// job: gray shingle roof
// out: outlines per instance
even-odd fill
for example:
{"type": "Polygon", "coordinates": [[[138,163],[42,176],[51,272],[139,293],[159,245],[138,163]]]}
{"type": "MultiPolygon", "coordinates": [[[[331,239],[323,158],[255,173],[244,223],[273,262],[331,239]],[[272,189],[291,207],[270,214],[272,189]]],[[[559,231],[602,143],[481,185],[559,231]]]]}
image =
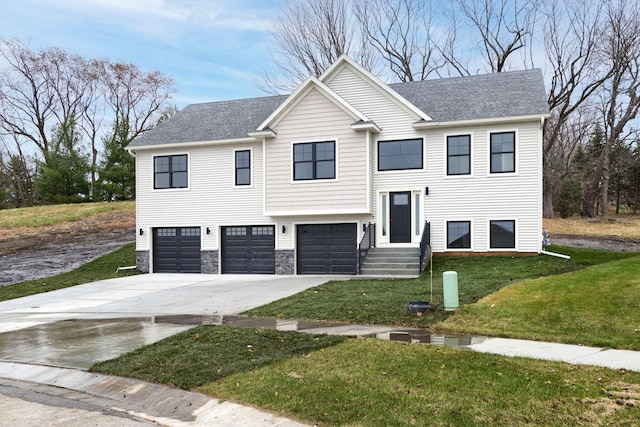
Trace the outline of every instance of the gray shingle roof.
{"type": "MultiPolygon", "coordinates": [[[[548,108],[542,73],[538,69],[512,72],[435,80],[390,84],[392,89],[436,121],[440,122],[547,114],[548,108]]],[[[215,102],[189,105],[158,126],[135,139],[129,146],[134,147],[188,142],[209,141],[245,138],[265,120],[287,99],[286,95],[215,102]]]]}
{"type": "Polygon", "coordinates": [[[209,141],[246,138],[249,132],[254,132],[261,123],[286,100],[288,95],[266,97],[196,104],[189,105],[156,127],[138,137],[129,145],[130,147],[188,142],[209,141]]]}
{"type": "Polygon", "coordinates": [[[540,69],[528,70],[481,75],[414,82],[390,84],[391,88],[429,116],[435,121],[453,121],[547,114],[549,111],[542,73],[540,69]]]}

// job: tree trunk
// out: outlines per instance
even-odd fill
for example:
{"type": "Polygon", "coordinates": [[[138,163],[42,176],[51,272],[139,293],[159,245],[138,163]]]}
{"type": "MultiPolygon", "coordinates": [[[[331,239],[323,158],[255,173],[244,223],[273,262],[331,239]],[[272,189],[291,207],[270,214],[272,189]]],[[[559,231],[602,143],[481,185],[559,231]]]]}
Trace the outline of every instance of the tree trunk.
{"type": "Polygon", "coordinates": [[[555,217],[553,205],[553,184],[550,182],[551,180],[545,176],[543,179],[543,218],[553,218],[555,217]]]}
{"type": "Polygon", "coordinates": [[[611,146],[612,145],[608,140],[603,148],[603,152],[601,158],[602,180],[602,191],[601,195],[602,205],[602,217],[607,219],[608,213],[608,193],[610,178],[610,164],[609,166],[611,146]]]}

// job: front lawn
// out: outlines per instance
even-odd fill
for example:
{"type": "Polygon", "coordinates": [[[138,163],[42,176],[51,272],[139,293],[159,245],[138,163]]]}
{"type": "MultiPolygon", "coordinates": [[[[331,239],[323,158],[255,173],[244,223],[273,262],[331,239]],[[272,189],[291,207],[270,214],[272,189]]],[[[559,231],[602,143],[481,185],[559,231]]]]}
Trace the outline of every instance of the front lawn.
{"type": "Polygon", "coordinates": [[[346,339],[339,337],[315,336],[292,332],[281,332],[205,325],[192,329],[113,360],[94,365],[90,371],[120,375],[192,389],[220,398],[254,406],[313,424],[325,426],[490,425],[635,425],[640,416],[640,374],[585,366],[578,367],[562,363],[505,357],[426,345],[415,345],[371,339],[346,339]]]}
{"type": "Polygon", "coordinates": [[[640,416],[640,374],[607,369],[527,359],[511,358],[426,345],[405,344],[372,339],[352,339],[341,344],[301,357],[291,358],[254,371],[239,373],[203,386],[199,390],[210,395],[243,403],[302,419],[311,424],[325,426],[470,426],[578,425],[629,426],[636,425],[640,416]]]}
{"type": "Polygon", "coordinates": [[[478,303],[465,306],[455,315],[436,325],[439,328],[459,332],[547,341],[584,344],[622,349],[640,350],[640,255],[635,257],[590,267],[570,273],[517,282],[482,299],[478,303]]]}
{"type": "Polygon", "coordinates": [[[227,326],[216,326],[207,325],[197,327],[111,360],[99,363],[91,367],[91,371],[114,375],[118,375],[166,384],[186,389],[192,389],[239,372],[249,372],[285,359],[301,357],[311,352],[343,342],[346,338],[337,336],[312,335],[293,332],[256,329],[239,329],[227,326]]]}
{"type": "Polygon", "coordinates": [[[429,327],[449,317],[452,313],[443,311],[442,272],[457,270],[460,306],[472,304],[506,286],[521,280],[558,274],[633,256],[638,254],[622,253],[551,246],[550,250],[571,255],[571,260],[548,256],[506,257],[433,257],[433,298],[430,297],[431,283],[429,272],[414,280],[366,280],[334,281],[244,313],[251,316],[342,321],[363,324],[381,324],[417,327],[429,327]],[[429,300],[433,308],[419,317],[408,312],[407,305],[412,300],[429,300]]]}

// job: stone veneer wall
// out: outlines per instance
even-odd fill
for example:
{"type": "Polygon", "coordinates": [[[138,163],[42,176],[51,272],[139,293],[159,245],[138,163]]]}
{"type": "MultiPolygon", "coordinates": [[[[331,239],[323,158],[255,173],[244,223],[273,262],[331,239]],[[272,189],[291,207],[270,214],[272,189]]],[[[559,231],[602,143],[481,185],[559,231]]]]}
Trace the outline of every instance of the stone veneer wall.
{"type": "Polygon", "coordinates": [[[149,273],[150,269],[149,261],[150,255],[149,257],[149,252],[148,250],[146,251],[136,251],[136,266],[138,271],[145,273],[149,273]]]}
{"type": "Polygon", "coordinates": [[[295,272],[295,259],[293,250],[275,250],[275,273],[281,275],[293,275],[295,272]]]}
{"type": "Polygon", "coordinates": [[[218,250],[202,250],[201,253],[201,273],[206,274],[219,274],[218,257],[218,250]]]}

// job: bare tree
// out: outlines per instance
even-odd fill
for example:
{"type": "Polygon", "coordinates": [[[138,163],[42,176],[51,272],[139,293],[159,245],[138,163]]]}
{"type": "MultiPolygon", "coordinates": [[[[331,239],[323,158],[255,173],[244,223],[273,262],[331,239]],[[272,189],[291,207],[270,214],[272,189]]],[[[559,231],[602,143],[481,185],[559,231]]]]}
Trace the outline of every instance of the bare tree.
{"type": "Polygon", "coordinates": [[[0,56],[9,66],[0,73],[0,128],[6,133],[26,138],[35,144],[46,159],[49,152],[49,134],[54,126],[60,123],[77,123],[84,107],[82,101],[87,90],[86,80],[81,77],[86,65],[82,57],[69,54],[57,48],[51,48],[40,51],[34,51],[24,44],[15,40],[3,40],[0,46],[0,56]]]}
{"type": "Polygon", "coordinates": [[[637,115],[640,110],[640,9],[636,2],[621,0],[615,3],[608,3],[606,14],[606,35],[601,41],[601,56],[610,66],[610,76],[604,84],[600,94],[604,125],[605,140],[604,145],[593,180],[586,193],[583,208],[583,215],[590,217],[595,216],[595,207],[598,189],[601,188],[602,204],[602,216],[606,217],[608,213],[608,194],[610,175],[610,158],[612,147],[617,141],[624,140],[631,131],[628,126],[637,115]]]}
{"type": "Polygon", "coordinates": [[[373,68],[371,51],[366,42],[357,34],[352,15],[350,0],[289,0],[284,3],[279,19],[274,22],[273,35],[276,51],[274,58],[276,69],[265,73],[260,83],[263,89],[272,93],[290,92],[309,76],[319,76],[339,57],[344,54],[349,54],[368,70],[373,68]],[[279,79],[273,76],[274,72],[284,77],[279,79]]]}
{"type": "Polygon", "coordinates": [[[431,4],[420,0],[359,0],[354,3],[354,14],[362,29],[363,36],[372,44],[392,73],[395,78],[403,82],[427,79],[434,72],[443,66],[443,59],[439,56],[433,28],[438,24],[434,22],[436,16],[431,9],[431,4]]]}
{"type": "Polygon", "coordinates": [[[548,102],[552,117],[545,122],[543,157],[545,163],[543,212],[545,217],[550,218],[554,217],[553,198],[557,186],[549,169],[551,162],[551,153],[562,138],[563,129],[566,122],[588,104],[595,93],[610,75],[610,68],[603,64],[597,49],[604,32],[601,6],[593,3],[586,4],[575,0],[562,0],[548,4],[543,11],[544,23],[543,27],[546,64],[549,68],[551,77],[551,84],[549,89],[548,102]]]}
{"type": "Polygon", "coordinates": [[[536,20],[539,7],[537,0],[455,0],[449,13],[449,31],[447,37],[438,44],[439,51],[449,69],[460,75],[471,75],[481,70],[478,59],[485,61],[486,71],[493,73],[507,71],[511,68],[513,58],[520,52],[521,66],[528,68],[533,67],[532,51],[536,20]],[[467,47],[475,44],[471,50],[467,47]]]}
{"type": "Polygon", "coordinates": [[[175,89],[173,80],[159,71],[143,72],[136,64],[128,63],[113,62],[106,60],[94,60],[91,64],[93,79],[99,83],[103,90],[102,97],[108,116],[113,119],[125,119],[128,123],[128,136],[129,142],[142,133],[154,127],[158,122],[172,107],[168,104],[175,89]]]}
{"type": "Polygon", "coordinates": [[[53,143],[52,135],[61,130],[73,129],[73,138],[56,139],[65,141],[67,154],[80,154],[81,145],[88,143],[91,150],[91,186],[93,195],[97,178],[96,173],[101,146],[106,128],[117,119],[121,123],[126,123],[127,129],[118,129],[118,135],[121,139],[122,149],[137,136],[155,126],[171,109],[169,102],[174,89],[173,81],[158,71],[144,72],[133,64],[113,62],[108,60],[90,60],[77,55],[72,55],[58,48],[33,50],[18,40],[0,40],[0,57],[7,65],[0,73],[0,136],[15,141],[15,146],[6,151],[19,153],[25,143],[33,144],[46,163],[52,153],[61,145],[53,143]],[[82,136],[75,130],[82,130],[82,136]]]}
{"type": "Polygon", "coordinates": [[[34,182],[35,170],[35,166],[34,161],[27,156],[23,150],[17,135],[10,136],[0,136],[0,141],[3,147],[0,147],[0,174],[5,177],[5,188],[0,190],[1,194],[3,189],[6,194],[9,207],[26,207],[33,206],[36,202],[35,186],[34,182]],[[13,139],[13,145],[7,142],[8,139],[13,139]]]}

